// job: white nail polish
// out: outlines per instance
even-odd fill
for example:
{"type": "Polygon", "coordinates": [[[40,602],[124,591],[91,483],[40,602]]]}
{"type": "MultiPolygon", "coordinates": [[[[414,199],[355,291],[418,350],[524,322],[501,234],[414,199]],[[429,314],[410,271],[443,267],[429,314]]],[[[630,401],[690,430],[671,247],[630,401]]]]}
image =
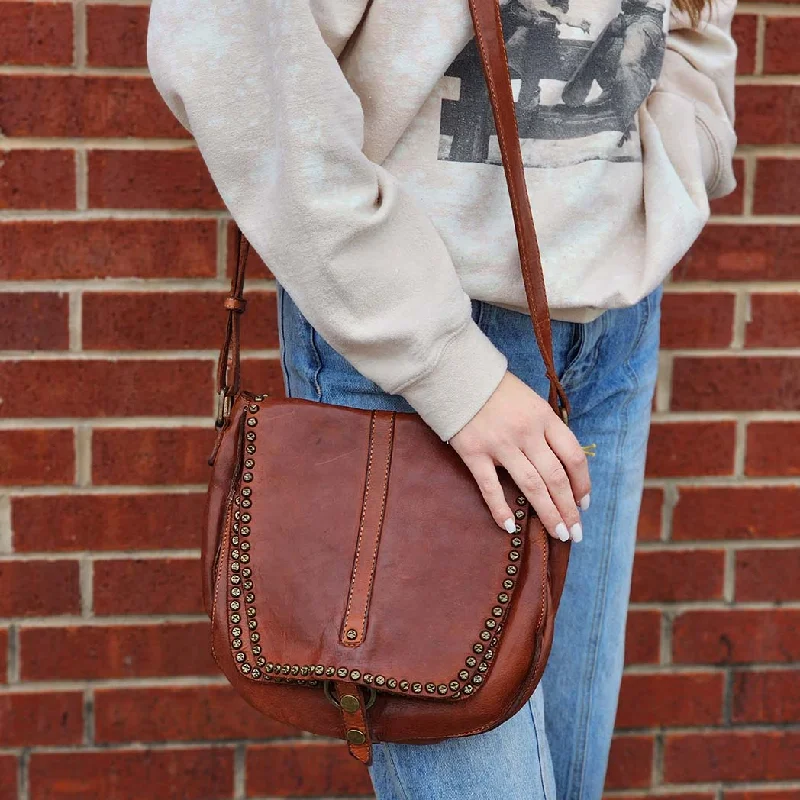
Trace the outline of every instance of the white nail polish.
{"type": "Polygon", "coordinates": [[[516,529],[516,524],[514,518],[508,518],[504,523],[505,530],[509,533],[514,533],[516,529]]]}
{"type": "Polygon", "coordinates": [[[565,523],[561,522],[557,524],[555,530],[555,534],[558,539],[562,541],[567,541],[569,538],[569,533],[565,523]]]}
{"type": "Polygon", "coordinates": [[[582,527],[580,523],[576,523],[570,530],[571,536],[574,542],[579,543],[582,539],[582,527]]]}
{"type": "Polygon", "coordinates": [[[588,492],[579,502],[579,506],[581,510],[585,511],[589,509],[590,503],[590,495],[588,492]]]}

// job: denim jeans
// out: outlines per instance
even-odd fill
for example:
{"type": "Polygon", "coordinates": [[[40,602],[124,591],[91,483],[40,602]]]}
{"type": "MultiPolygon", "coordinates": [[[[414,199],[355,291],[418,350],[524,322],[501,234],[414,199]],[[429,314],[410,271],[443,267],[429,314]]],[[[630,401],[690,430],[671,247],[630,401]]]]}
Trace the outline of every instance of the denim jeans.
{"type": "MultiPolygon", "coordinates": [[[[588,459],[592,484],[590,509],[582,513],[584,541],[574,545],[562,601],[557,617],[553,647],[543,678],[531,700],[512,718],[494,730],[469,737],[424,745],[376,743],[370,772],[378,800],[597,800],[601,799],[622,673],[625,626],[638,515],[642,496],[646,448],[658,362],[661,286],[631,307],[608,310],[589,324],[552,321],[555,366],[572,403],[570,426],[582,444],[597,443],[597,455],[588,459]]],[[[278,285],[279,327],[284,382],[288,396],[360,408],[412,411],[404,398],[386,393],[355,370],[306,320],[285,290],[278,285]]],[[[473,299],[473,318],[508,359],[510,371],[546,398],[548,385],[529,316],[473,299]]]]}

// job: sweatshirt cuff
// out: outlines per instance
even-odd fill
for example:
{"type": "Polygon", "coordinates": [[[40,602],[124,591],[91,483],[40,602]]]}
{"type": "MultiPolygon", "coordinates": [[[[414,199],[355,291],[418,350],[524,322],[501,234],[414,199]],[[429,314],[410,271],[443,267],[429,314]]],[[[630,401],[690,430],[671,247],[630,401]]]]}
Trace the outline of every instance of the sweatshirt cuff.
{"type": "Polygon", "coordinates": [[[732,168],[732,158],[735,142],[725,142],[727,130],[714,130],[719,127],[719,122],[710,111],[706,111],[700,103],[695,106],[695,121],[700,149],[704,181],[709,199],[713,199],[727,195],[736,188],[736,181],[732,168]]]}
{"type": "Polygon", "coordinates": [[[471,318],[469,323],[463,328],[447,343],[434,367],[420,378],[398,391],[443,441],[447,441],[457,433],[473,418],[494,392],[507,370],[507,358],[489,339],[471,318]]]}

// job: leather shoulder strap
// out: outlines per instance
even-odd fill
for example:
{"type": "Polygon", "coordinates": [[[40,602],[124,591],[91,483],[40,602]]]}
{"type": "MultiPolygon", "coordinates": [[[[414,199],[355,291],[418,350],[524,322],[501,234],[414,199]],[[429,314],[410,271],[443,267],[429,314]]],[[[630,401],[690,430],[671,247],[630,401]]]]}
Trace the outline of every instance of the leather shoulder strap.
{"type": "MultiPolygon", "coordinates": [[[[567,423],[570,409],[569,401],[556,373],[553,357],[551,326],[540,254],[525,178],[514,102],[498,0],[468,0],[478,48],[491,103],[516,231],[522,275],[532,322],[550,385],[549,404],[567,423]]],[[[250,246],[238,227],[236,233],[237,262],[229,296],[224,303],[229,312],[225,343],[221,351],[217,371],[217,388],[219,401],[218,424],[222,424],[223,409],[240,387],[240,314],[244,312],[243,290],[246,264],[250,246]]]]}

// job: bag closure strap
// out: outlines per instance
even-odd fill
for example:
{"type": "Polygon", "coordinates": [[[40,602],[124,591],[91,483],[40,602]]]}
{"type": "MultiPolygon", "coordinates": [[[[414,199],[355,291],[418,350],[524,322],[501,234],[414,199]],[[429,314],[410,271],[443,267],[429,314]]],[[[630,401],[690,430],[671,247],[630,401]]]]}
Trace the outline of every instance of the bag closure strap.
{"type": "MultiPolygon", "coordinates": [[[[548,401],[566,424],[569,420],[570,404],[556,371],[553,355],[552,333],[540,252],[525,177],[514,102],[498,0],[468,0],[478,49],[490,99],[515,226],[521,269],[529,310],[538,346],[542,356],[550,386],[548,401]]],[[[224,301],[228,314],[226,334],[217,367],[217,428],[225,427],[233,399],[240,389],[240,317],[246,305],[243,295],[246,264],[251,244],[236,227],[236,264],[229,297],[224,301]]]]}

